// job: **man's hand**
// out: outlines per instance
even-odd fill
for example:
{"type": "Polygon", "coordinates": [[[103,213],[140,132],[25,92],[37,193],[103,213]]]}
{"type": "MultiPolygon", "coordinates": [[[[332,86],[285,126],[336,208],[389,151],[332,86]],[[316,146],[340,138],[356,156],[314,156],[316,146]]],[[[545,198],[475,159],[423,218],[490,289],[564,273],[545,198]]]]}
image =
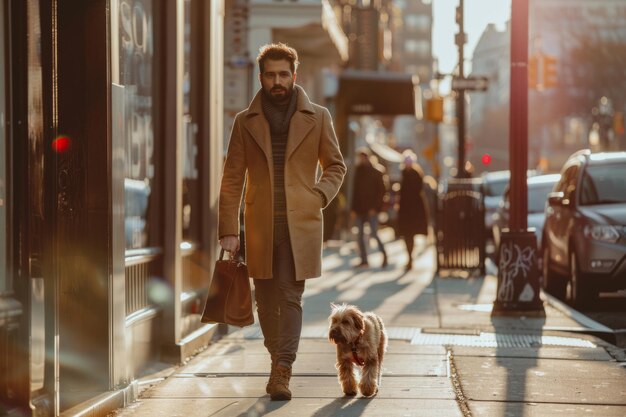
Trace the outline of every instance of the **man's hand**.
{"type": "Polygon", "coordinates": [[[218,241],[223,249],[228,252],[233,256],[236,254],[239,249],[240,243],[238,237],[233,235],[228,235],[223,237],[218,241]]]}

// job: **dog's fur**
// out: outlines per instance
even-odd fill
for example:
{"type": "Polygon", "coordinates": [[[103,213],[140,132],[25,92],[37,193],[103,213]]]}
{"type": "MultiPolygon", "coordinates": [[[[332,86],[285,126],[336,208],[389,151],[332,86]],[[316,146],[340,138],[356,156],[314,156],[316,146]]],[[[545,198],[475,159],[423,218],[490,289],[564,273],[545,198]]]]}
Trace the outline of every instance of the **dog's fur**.
{"type": "Polygon", "coordinates": [[[362,395],[368,397],[377,393],[381,380],[382,361],[387,347],[387,336],[382,319],[372,312],[361,312],[356,306],[344,304],[338,305],[331,303],[331,313],[329,317],[329,332],[328,337],[330,341],[336,344],[338,378],[345,396],[354,396],[357,392],[357,385],[353,365],[360,366],[361,370],[361,377],[358,387],[362,395]],[[357,356],[356,360],[353,353],[353,346],[357,356]],[[362,366],[357,363],[357,359],[362,362],[362,366]]]}

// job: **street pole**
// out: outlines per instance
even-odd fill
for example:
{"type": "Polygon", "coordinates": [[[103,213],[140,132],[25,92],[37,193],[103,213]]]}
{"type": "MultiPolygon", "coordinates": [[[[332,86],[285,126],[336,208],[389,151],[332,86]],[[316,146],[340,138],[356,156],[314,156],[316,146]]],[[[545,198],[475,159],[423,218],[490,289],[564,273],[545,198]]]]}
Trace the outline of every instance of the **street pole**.
{"type": "Polygon", "coordinates": [[[509,156],[511,177],[510,178],[510,231],[525,231],[527,227],[527,178],[528,156],[528,4],[528,0],[512,0],[511,40],[510,105],[510,123],[509,156]]]}
{"type": "MultiPolygon", "coordinates": [[[[465,178],[469,176],[465,169],[465,90],[461,89],[457,91],[457,103],[456,107],[457,111],[458,145],[457,174],[457,178],[465,178]]],[[[464,0],[459,0],[459,5],[456,11],[456,20],[459,27],[459,33],[456,34],[455,41],[458,47],[459,56],[458,71],[458,78],[464,79],[464,45],[466,41],[466,35],[464,31],[464,0]]]]}
{"type": "Polygon", "coordinates": [[[540,297],[539,276],[537,257],[537,242],[533,229],[527,230],[527,217],[528,119],[528,34],[529,0],[512,0],[511,38],[510,117],[509,147],[510,179],[510,214],[509,229],[503,229],[499,255],[497,295],[491,315],[518,315],[545,316],[545,311],[540,297]]]}

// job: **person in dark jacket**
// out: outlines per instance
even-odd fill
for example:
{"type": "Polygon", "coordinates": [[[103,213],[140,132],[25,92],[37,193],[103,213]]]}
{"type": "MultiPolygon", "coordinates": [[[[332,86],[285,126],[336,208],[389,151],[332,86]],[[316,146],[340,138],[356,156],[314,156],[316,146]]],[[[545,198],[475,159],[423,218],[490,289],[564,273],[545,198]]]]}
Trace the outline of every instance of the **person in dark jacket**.
{"type": "Polygon", "coordinates": [[[384,196],[386,192],[386,189],[384,181],[383,172],[371,163],[369,149],[365,148],[361,148],[356,151],[358,159],[354,174],[353,190],[351,210],[354,216],[358,230],[358,242],[361,259],[360,267],[365,267],[369,266],[367,254],[367,243],[365,239],[364,227],[365,223],[369,223],[370,229],[370,236],[376,240],[379,249],[383,256],[382,267],[386,267],[388,263],[387,255],[383,244],[377,233],[378,223],[378,215],[382,209],[384,196]]]}
{"type": "Polygon", "coordinates": [[[423,179],[424,175],[421,168],[417,163],[415,154],[412,151],[408,150],[403,153],[404,160],[401,177],[401,186],[399,194],[398,211],[398,229],[399,235],[403,236],[406,246],[408,257],[407,270],[412,269],[412,255],[414,247],[414,241],[415,235],[428,235],[428,214],[427,203],[423,187],[424,182],[423,179]]]}

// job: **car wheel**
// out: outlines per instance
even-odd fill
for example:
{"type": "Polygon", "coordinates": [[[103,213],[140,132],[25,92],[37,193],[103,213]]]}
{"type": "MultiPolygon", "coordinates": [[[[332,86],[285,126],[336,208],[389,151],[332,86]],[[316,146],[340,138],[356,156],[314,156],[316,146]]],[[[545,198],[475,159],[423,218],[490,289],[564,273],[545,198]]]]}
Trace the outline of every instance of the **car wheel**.
{"type": "Polygon", "coordinates": [[[547,292],[561,300],[565,300],[567,282],[559,275],[550,268],[549,255],[550,257],[549,247],[544,246],[543,251],[543,257],[541,262],[542,266],[542,288],[547,292]]]}
{"type": "Polygon", "coordinates": [[[570,253],[570,277],[567,290],[569,302],[575,307],[582,307],[587,306],[597,299],[598,293],[596,289],[592,288],[587,277],[582,274],[579,269],[578,260],[575,252],[570,253]]]}

